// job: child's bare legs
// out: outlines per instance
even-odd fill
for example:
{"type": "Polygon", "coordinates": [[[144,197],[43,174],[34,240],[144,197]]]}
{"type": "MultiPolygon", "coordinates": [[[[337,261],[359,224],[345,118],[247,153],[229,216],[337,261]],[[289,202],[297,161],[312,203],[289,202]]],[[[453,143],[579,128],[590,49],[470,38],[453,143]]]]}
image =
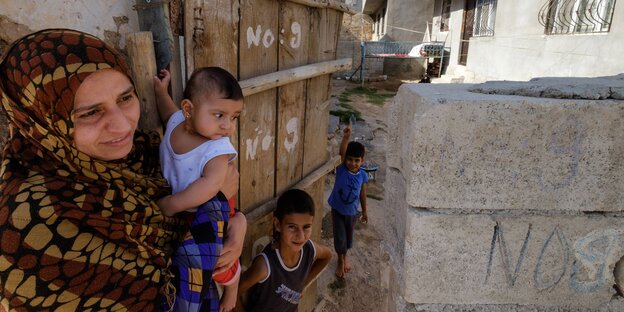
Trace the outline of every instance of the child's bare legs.
{"type": "Polygon", "coordinates": [[[350,272],[351,271],[351,267],[350,262],[349,262],[346,254],[343,255],[344,270],[345,274],[350,272]]]}
{"type": "Polygon", "coordinates": [[[338,254],[337,262],[337,266],[335,274],[337,277],[344,278],[346,272],[345,269],[345,264],[346,254],[338,254]]]}
{"type": "Polygon", "coordinates": [[[233,310],[236,305],[238,288],[238,281],[224,287],[223,295],[220,300],[219,308],[220,312],[227,312],[233,310]]]}

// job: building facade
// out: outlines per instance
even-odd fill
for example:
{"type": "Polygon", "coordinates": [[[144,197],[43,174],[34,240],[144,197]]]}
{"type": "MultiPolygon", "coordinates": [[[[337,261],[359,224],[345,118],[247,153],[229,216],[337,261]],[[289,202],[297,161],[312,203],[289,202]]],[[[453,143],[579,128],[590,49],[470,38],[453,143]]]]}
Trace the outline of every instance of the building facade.
{"type": "Polygon", "coordinates": [[[489,80],[527,80],[537,77],[592,77],[613,75],[624,72],[624,62],[619,55],[624,46],[624,3],[613,0],[528,0],[524,1],[486,0],[435,0],[432,24],[432,37],[445,39],[451,52],[450,62],[446,72],[448,77],[467,82],[479,82],[489,80]]]}

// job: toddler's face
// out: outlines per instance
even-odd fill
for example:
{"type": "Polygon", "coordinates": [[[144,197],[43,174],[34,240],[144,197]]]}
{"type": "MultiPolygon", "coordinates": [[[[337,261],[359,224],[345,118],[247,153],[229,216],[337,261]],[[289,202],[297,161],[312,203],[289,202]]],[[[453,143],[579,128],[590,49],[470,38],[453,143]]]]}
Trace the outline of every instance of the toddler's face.
{"type": "Polygon", "coordinates": [[[345,159],[345,165],[348,169],[350,171],[356,173],[360,168],[364,160],[363,157],[346,156],[345,159]]]}
{"type": "Polygon", "coordinates": [[[243,108],[243,100],[237,100],[223,99],[215,97],[202,97],[199,102],[193,106],[192,121],[193,127],[197,133],[209,139],[214,140],[224,137],[228,137],[235,133],[237,122],[243,108]]]}

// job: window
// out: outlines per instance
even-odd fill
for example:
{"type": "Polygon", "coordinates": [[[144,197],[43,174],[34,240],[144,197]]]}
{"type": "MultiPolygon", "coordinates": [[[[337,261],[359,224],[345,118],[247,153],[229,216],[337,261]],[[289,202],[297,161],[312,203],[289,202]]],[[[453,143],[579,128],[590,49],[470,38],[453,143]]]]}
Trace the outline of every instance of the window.
{"type": "Polygon", "coordinates": [[[496,10],[496,6],[497,0],[477,0],[476,2],[474,15],[473,36],[477,37],[482,36],[494,36],[494,30],[496,10]]]}
{"type": "Polygon", "coordinates": [[[615,3],[616,0],[550,0],[541,8],[539,17],[541,25],[545,26],[545,34],[551,34],[591,33],[608,32],[610,29],[615,3]]]}
{"type": "Polygon", "coordinates": [[[386,32],[386,24],[385,20],[386,14],[386,9],[385,7],[382,11],[381,24],[381,35],[384,35],[386,32]]]}
{"type": "Polygon", "coordinates": [[[449,25],[451,8],[451,4],[452,0],[443,0],[441,4],[442,5],[441,16],[440,31],[448,31],[449,29],[449,25]]]}

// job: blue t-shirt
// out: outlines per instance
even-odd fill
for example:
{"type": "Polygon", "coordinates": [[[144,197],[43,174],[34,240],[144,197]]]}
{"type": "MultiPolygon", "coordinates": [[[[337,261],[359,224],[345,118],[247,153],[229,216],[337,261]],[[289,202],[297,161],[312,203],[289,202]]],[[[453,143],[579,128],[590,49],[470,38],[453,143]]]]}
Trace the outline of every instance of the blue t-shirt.
{"type": "Polygon", "coordinates": [[[357,209],[359,205],[359,197],[362,186],[362,184],[368,182],[368,176],[366,172],[360,168],[357,173],[350,172],[344,164],[340,164],[336,169],[336,176],[333,190],[329,197],[328,202],[332,208],[342,215],[346,215],[353,216],[357,214],[357,209]]]}

